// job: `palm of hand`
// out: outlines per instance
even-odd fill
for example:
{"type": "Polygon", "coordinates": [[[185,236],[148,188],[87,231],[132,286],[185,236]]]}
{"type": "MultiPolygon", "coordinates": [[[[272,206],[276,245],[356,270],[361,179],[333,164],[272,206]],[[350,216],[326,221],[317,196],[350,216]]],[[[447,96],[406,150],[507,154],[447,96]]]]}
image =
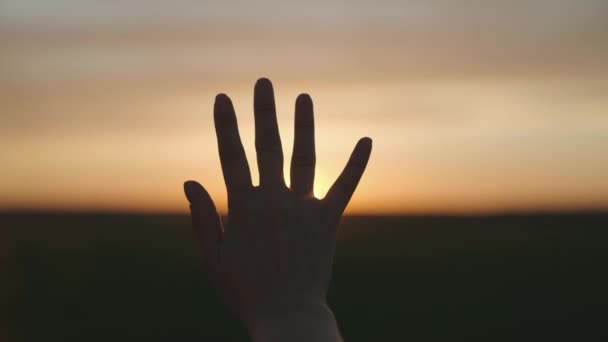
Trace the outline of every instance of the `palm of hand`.
{"type": "Polygon", "coordinates": [[[321,202],[314,198],[298,198],[286,189],[273,192],[256,189],[249,193],[241,206],[237,206],[230,212],[222,246],[219,255],[220,288],[228,291],[224,297],[233,310],[242,315],[245,321],[249,321],[256,317],[270,316],[288,310],[292,307],[311,303],[323,303],[330,279],[336,229],[323,219],[321,202]],[[234,294],[239,294],[236,303],[231,303],[229,298],[234,298],[234,294]]]}
{"type": "Polygon", "coordinates": [[[266,79],[261,79],[256,83],[254,99],[256,146],[260,176],[260,187],[252,186],[249,168],[239,136],[233,107],[228,97],[220,93],[216,99],[214,114],[221,162],[228,193],[228,222],[224,230],[211,198],[201,185],[192,181],[185,182],[185,192],[190,202],[193,225],[198,235],[210,276],[225,304],[248,325],[267,316],[279,315],[300,306],[324,303],[331,275],[337,228],[340,217],[355,189],[367,163],[371,150],[371,141],[368,137],[359,141],[347,165],[324,199],[318,200],[312,195],[315,161],[314,132],[312,103],[308,95],[300,95],[296,103],[296,124],[293,156],[291,166],[291,189],[286,186],[283,177],[283,156],[277,125],[272,84],[266,79]]]}

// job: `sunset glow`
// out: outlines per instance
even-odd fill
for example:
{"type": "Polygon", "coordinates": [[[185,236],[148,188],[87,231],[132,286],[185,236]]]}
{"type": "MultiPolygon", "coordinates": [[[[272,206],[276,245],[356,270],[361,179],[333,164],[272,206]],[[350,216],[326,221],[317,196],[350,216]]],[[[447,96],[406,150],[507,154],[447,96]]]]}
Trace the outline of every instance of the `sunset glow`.
{"type": "Polygon", "coordinates": [[[0,5],[0,144],[0,210],[27,209],[187,212],[187,205],[182,192],[182,181],[195,178],[208,189],[221,211],[226,211],[225,191],[216,146],[212,115],[214,94],[225,92],[234,101],[242,139],[254,178],[257,183],[252,106],[254,80],[268,76],[274,84],[287,175],[293,139],[293,106],[298,93],[308,92],[314,101],[317,145],[316,195],[322,198],[340,172],[359,137],[371,136],[375,143],[368,168],[346,212],[355,214],[454,213],[542,210],[608,209],[608,19],[608,6],[605,1],[460,2],[440,1],[363,1],[349,7],[340,2],[315,1],[287,6],[283,2],[269,1],[264,5],[243,2],[235,7],[209,1],[177,1],[140,14],[147,2],[135,0],[120,8],[63,0],[51,5],[29,0],[9,0],[0,5]]]}

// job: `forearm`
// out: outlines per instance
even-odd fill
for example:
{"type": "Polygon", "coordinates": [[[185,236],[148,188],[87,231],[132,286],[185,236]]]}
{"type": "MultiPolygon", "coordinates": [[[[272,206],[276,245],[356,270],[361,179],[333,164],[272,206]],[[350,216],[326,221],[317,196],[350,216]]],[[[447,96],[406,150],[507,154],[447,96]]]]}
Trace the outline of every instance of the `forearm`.
{"type": "Polygon", "coordinates": [[[249,332],[251,337],[254,342],[280,342],[284,341],[301,342],[338,342],[342,341],[333,313],[327,305],[323,304],[316,304],[300,308],[291,312],[279,314],[261,319],[256,322],[249,327],[249,332]]]}

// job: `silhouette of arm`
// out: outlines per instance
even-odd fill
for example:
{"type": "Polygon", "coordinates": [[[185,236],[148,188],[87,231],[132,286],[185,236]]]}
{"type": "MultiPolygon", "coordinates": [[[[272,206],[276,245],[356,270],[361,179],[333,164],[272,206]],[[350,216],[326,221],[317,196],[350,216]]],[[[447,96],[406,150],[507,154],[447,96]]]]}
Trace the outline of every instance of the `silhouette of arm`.
{"type": "Polygon", "coordinates": [[[291,189],[286,186],[283,175],[283,154],[278,128],[272,84],[268,79],[261,79],[256,82],[254,93],[255,143],[261,185],[252,186],[250,169],[240,139],[235,112],[230,99],[222,93],[215,98],[214,119],[221,165],[228,195],[228,218],[225,228],[207,191],[196,181],[187,181],[183,187],[189,201],[193,225],[201,245],[206,267],[222,301],[246,326],[253,340],[257,342],[288,341],[341,341],[334,315],[326,303],[326,295],[331,276],[337,229],[341,217],[366,167],[371,151],[371,139],[365,138],[359,140],[345,168],[324,199],[317,199],[313,195],[315,156],[313,105],[309,95],[303,94],[296,99],[295,118],[295,135],[290,175],[291,189]]]}

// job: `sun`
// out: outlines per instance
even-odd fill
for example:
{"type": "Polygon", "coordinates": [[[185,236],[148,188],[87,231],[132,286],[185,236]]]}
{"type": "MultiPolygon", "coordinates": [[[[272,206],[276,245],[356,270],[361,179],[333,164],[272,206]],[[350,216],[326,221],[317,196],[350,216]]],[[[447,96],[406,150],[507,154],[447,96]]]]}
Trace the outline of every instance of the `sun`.
{"type": "Polygon", "coordinates": [[[327,177],[326,177],[324,173],[318,172],[317,172],[315,176],[313,191],[313,193],[314,197],[320,199],[324,197],[329,189],[330,185],[330,184],[327,177]]]}

